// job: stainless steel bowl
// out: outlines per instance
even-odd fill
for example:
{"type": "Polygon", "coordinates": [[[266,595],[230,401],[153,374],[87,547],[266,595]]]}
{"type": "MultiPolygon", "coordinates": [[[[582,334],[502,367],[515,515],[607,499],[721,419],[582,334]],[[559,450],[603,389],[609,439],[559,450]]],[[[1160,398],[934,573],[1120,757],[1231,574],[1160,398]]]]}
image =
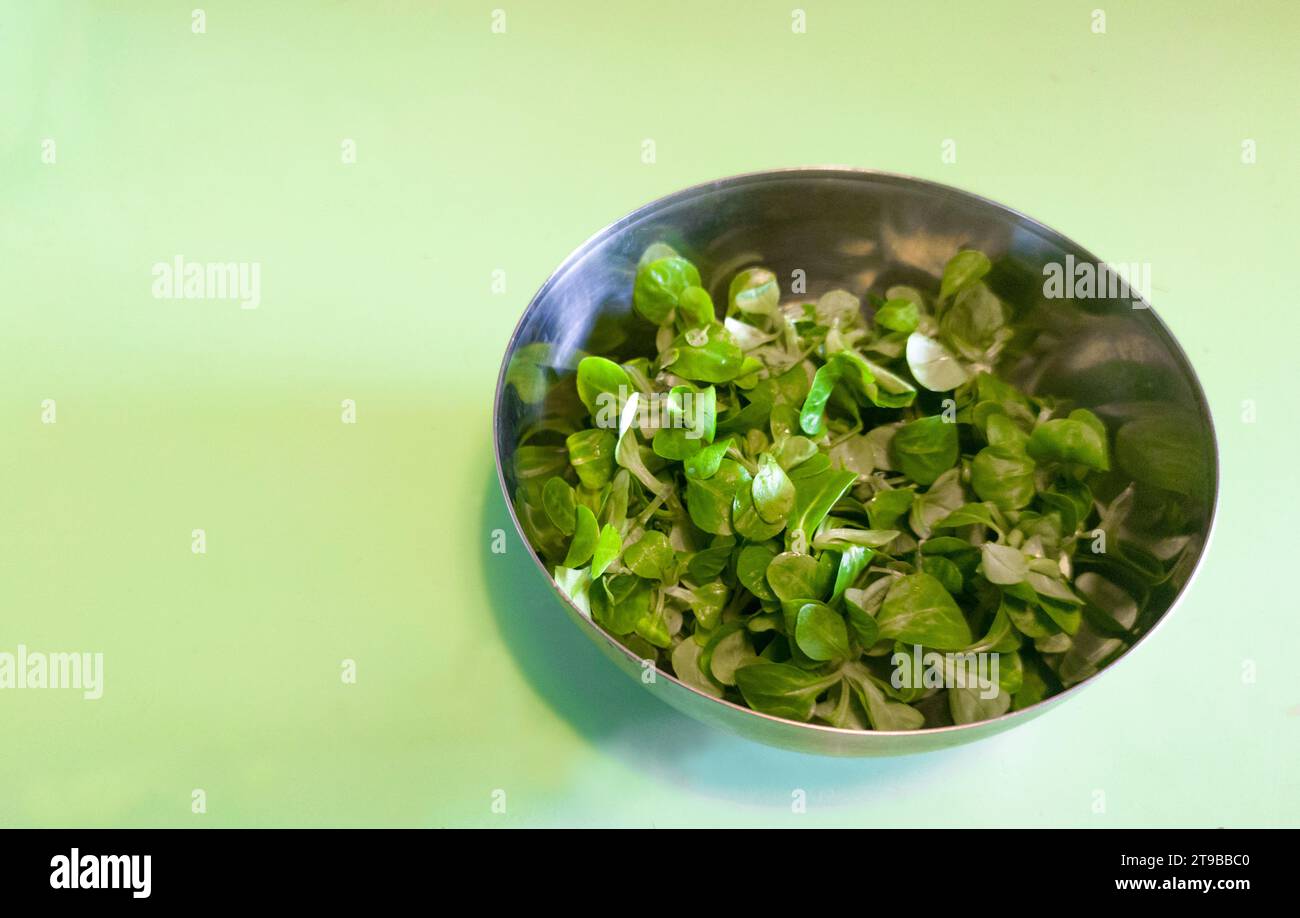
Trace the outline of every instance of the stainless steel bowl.
{"type": "MultiPolygon", "coordinates": [[[[692,187],[650,203],[601,230],[568,257],[533,296],[509,343],[495,395],[494,430],[498,475],[517,530],[508,460],[532,412],[506,384],[506,368],[519,347],[546,341],[554,364],[562,367],[585,346],[599,317],[627,314],[637,260],[649,243],[666,241],[695,261],[719,302],[735,269],[758,264],[771,268],[786,284],[796,269],[805,272],[809,300],[838,287],[863,295],[893,284],[922,281],[932,290],[946,260],[961,247],[980,248],[994,259],[1003,294],[1038,332],[1031,347],[1005,371],[1028,390],[1067,396],[1105,416],[1122,417],[1134,404],[1178,414],[1203,446],[1205,460],[1199,468],[1200,512],[1188,525],[1189,544],[1139,642],[1168,617],[1202,559],[1212,526],[1218,491],[1218,465],[1213,426],[1204,393],[1182,349],[1143,299],[1133,293],[1111,298],[1063,299],[1043,296],[1044,265],[1099,261],[1068,238],[1005,206],[950,187],[903,176],[845,168],[800,168],[740,175],[692,187]]],[[[894,755],[948,747],[997,733],[1039,715],[1093,681],[1095,674],[1036,705],[979,723],[906,732],[855,731],[787,721],[702,694],[659,670],[648,683],[640,660],[584,616],[560,592],[534,551],[539,573],[577,628],[586,633],[617,665],[671,705],[701,721],[760,742],[798,751],[838,755],[894,755]]]]}

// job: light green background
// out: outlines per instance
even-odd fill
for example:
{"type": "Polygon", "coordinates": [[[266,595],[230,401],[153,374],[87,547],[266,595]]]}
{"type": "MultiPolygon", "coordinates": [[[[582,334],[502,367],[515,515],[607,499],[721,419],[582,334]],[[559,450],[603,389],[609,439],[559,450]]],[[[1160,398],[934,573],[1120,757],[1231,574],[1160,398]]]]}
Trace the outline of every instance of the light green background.
{"type": "Polygon", "coordinates": [[[1300,4],[1193,2],[806,2],[807,34],[791,33],[791,3],[330,2],[209,2],[205,34],[191,33],[191,3],[5,3],[0,35],[0,649],[89,650],[105,654],[105,697],[36,690],[0,692],[0,823],[7,825],[1134,825],[1294,825],[1300,822],[1300,682],[1297,678],[1295,316],[1300,4]],[[824,162],[875,167],[952,183],[1024,210],[1111,260],[1151,262],[1155,304],[1197,365],[1219,424],[1223,478],[1218,535],[1190,596],[1159,634],[1078,698],[1005,736],[940,754],[876,761],[818,759],[755,746],[689,722],[613,669],[553,606],[506,516],[490,458],[490,401],[504,346],[533,289],[586,236],[634,207],[685,185],[746,170],[824,162]],[[261,262],[262,305],[153,299],[151,265],[179,254],[194,260],[261,262]],[[510,529],[506,555],[488,552],[492,529],[510,529]],[[207,530],[208,554],[191,553],[193,528],[207,530]],[[57,424],[41,424],[42,399],[57,400],[57,424]],[[358,424],[339,422],[345,398],[357,400],[358,424]],[[191,813],[192,789],[207,791],[207,814],[191,813]],[[342,659],[357,661],[357,684],[340,681],[342,659]],[[490,812],[492,790],[506,790],[507,814],[490,812]],[[503,5],[508,31],[491,33],[492,9],[503,5]],[[1257,141],[1258,163],[1242,164],[1243,139],[1257,141]],[[957,163],[940,162],[943,139],[957,141],[957,163]],[[1106,8],[1106,34],[1090,31],[1095,6],[1106,8]],[[356,140],[357,163],[341,163],[343,139],[356,140]],[[807,813],[791,813],[794,789],[807,792],[807,813]],[[657,163],[641,162],[644,139],[656,141],[657,163]],[[505,270],[506,293],[490,291],[493,270],[505,270]],[[41,162],[44,140],[56,141],[56,163],[41,162]]]}

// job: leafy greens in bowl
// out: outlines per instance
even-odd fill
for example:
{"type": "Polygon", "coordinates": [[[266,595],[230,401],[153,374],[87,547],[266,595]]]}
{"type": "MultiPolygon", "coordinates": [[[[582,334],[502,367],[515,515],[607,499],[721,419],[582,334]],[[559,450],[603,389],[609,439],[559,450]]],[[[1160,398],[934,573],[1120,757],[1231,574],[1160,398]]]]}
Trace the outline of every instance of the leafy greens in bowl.
{"type": "Polygon", "coordinates": [[[982,722],[1036,705],[1091,676],[1130,648],[1159,618],[1199,558],[1211,491],[1205,484],[1212,461],[1194,423],[1141,400],[1088,407],[1071,385],[1027,391],[1003,368],[1035,364],[1043,326],[996,290],[1013,288],[981,250],[956,249],[928,285],[922,275],[858,296],[844,289],[806,296],[797,272],[785,291],[776,272],[758,264],[722,265],[707,273],[673,247],[658,240],[643,250],[626,291],[632,310],[588,328],[580,347],[560,349],[551,341],[526,342],[511,354],[502,379],[526,417],[505,463],[519,528],[573,607],[636,658],[698,693],[775,718],[849,731],[927,731],[982,722]]]}

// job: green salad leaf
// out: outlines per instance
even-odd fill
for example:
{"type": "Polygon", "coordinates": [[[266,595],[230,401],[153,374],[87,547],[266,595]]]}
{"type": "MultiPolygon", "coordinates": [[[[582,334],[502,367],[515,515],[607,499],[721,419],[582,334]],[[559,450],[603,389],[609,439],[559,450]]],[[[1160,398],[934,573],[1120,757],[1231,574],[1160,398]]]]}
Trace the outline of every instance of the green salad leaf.
{"type": "Polygon", "coordinates": [[[1137,407],[1091,409],[1066,399],[1026,392],[998,370],[1033,355],[1033,330],[1016,324],[1016,309],[1000,295],[997,265],[978,250],[957,251],[933,283],[785,298],[777,274],[758,264],[709,278],[675,248],[656,242],[637,264],[626,330],[592,339],[576,363],[554,360],[550,345],[525,344],[510,360],[506,380],[527,422],[508,466],[520,528],[564,595],[610,635],[696,691],[778,717],[847,729],[908,730],[975,722],[1034,704],[1106,666],[1150,626],[1149,603],[1170,589],[1193,514],[1204,505],[1207,452],[1185,419],[1137,407]],[[963,657],[997,662],[996,676],[986,685],[959,678],[963,657]],[[936,654],[944,661],[926,678],[924,660],[936,654]]]}

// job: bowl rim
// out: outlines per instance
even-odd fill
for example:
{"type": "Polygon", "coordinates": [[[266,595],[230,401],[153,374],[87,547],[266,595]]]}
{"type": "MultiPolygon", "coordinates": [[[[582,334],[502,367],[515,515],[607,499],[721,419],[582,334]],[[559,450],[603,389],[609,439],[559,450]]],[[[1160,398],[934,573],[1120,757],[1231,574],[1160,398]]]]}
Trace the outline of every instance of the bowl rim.
{"type": "MultiPolygon", "coordinates": [[[[746,172],[697,183],[655,199],[606,224],[578,245],[548,276],[527,303],[508,340],[494,394],[492,417],[493,448],[498,482],[515,531],[550,589],[569,609],[583,629],[639,667],[644,660],[613,637],[582,612],[563,592],[524,534],[507,483],[500,442],[500,415],[509,364],[526,321],[538,302],[600,242],[668,206],[726,187],[739,187],[794,178],[859,180],[897,186],[918,186],[942,196],[955,197],[997,210],[1046,240],[1065,243],[1093,264],[1107,264],[1074,240],[1014,208],[978,194],[946,184],[886,170],[836,164],[787,167],[746,172]]],[[[1172,617],[1198,576],[1209,552],[1217,523],[1220,492],[1220,460],[1217,434],[1209,401],[1199,377],[1180,342],[1139,291],[1130,291],[1148,314],[1189,381],[1209,434],[1211,494],[1203,542],[1191,572],[1159,619],[1119,657],[1081,681],[1027,707],[981,721],[914,730],[859,730],[777,717],[700,691],[655,664],[656,680],[662,677],[704,700],[741,714],[766,720],[777,729],[859,738],[862,743],[874,742],[869,737],[932,737],[976,730],[985,736],[1020,720],[1028,720],[1072,696],[1129,657],[1172,617]]]]}

